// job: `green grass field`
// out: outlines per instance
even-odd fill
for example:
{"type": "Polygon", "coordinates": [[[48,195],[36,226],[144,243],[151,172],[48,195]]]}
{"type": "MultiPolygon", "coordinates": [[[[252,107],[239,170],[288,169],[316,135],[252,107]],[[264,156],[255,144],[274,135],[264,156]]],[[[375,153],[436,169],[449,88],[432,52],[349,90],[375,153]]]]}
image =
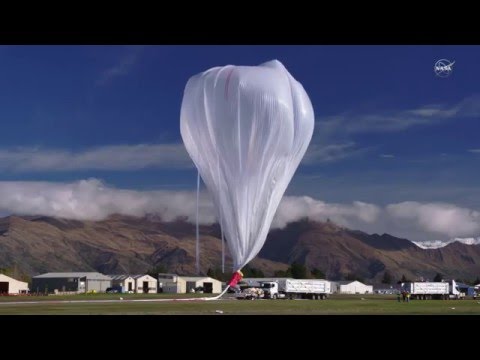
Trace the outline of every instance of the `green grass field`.
{"type": "MultiPolygon", "coordinates": [[[[111,314],[125,314],[180,315],[184,314],[217,315],[216,310],[222,310],[224,315],[257,314],[304,315],[308,314],[323,315],[354,315],[373,314],[377,315],[388,314],[400,315],[407,314],[437,314],[441,315],[474,314],[480,314],[480,300],[437,300],[427,301],[413,300],[409,303],[397,302],[395,297],[371,295],[346,296],[336,295],[325,301],[303,300],[269,300],[243,301],[232,299],[206,302],[202,301],[184,302],[177,301],[155,302],[130,302],[124,300],[133,299],[173,298],[171,294],[140,295],[94,294],[89,295],[26,297],[0,297],[0,315],[39,314],[53,314],[57,315],[84,314],[106,315],[111,314]],[[29,304],[11,304],[20,301],[38,301],[41,303],[29,304]],[[76,301],[78,300],[92,300],[92,302],[69,303],[64,301],[76,301]],[[93,302],[96,300],[113,300],[110,302],[93,302]],[[125,299],[120,301],[120,295],[125,299]]],[[[191,295],[175,296],[175,298],[192,297],[191,295]]]]}

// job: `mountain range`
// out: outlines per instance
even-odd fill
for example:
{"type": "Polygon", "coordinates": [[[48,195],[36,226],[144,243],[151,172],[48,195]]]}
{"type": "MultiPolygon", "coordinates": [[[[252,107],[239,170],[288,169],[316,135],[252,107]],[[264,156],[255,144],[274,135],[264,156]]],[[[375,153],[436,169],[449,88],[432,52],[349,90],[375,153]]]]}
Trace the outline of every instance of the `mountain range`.
{"type": "MultiPolygon", "coordinates": [[[[30,276],[45,272],[62,271],[97,271],[108,274],[121,273],[142,273],[160,264],[168,271],[181,274],[195,274],[195,225],[180,219],[173,222],[165,222],[157,216],[135,217],[114,215],[102,221],[80,221],[41,216],[12,216],[0,218],[0,268],[15,268],[30,276]]],[[[288,224],[285,228],[272,230],[260,254],[251,262],[250,266],[262,270],[267,277],[279,270],[286,270],[292,262],[304,264],[310,269],[316,268],[322,270],[329,279],[337,280],[353,275],[378,284],[387,270],[395,281],[403,276],[411,279],[432,278],[438,273],[448,277],[472,280],[480,275],[480,245],[476,242],[451,242],[440,248],[423,248],[408,239],[398,238],[388,234],[370,234],[342,227],[330,222],[316,222],[306,219],[288,224]]],[[[202,273],[221,266],[221,253],[220,228],[216,225],[200,226],[200,263],[202,273]]],[[[231,260],[227,251],[226,268],[231,270],[231,260]]]]}

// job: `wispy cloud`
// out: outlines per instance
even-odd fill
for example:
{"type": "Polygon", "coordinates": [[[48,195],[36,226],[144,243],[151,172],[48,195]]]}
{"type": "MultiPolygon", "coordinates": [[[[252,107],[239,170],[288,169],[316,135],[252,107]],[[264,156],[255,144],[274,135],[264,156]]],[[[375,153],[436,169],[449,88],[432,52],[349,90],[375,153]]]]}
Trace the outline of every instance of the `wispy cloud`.
{"type": "Polygon", "coordinates": [[[307,152],[301,163],[309,165],[313,164],[333,162],[360,155],[369,149],[363,148],[361,149],[357,147],[354,142],[341,143],[335,144],[329,144],[323,145],[316,143],[312,142],[309,147],[307,152]]]}
{"type": "MultiPolygon", "coordinates": [[[[354,140],[356,135],[367,133],[389,133],[403,131],[416,126],[430,126],[456,118],[480,116],[480,95],[477,94],[466,98],[451,106],[434,104],[421,106],[417,108],[402,110],[383,110],[367,113],[358,113],[350,111],[331,116],[321,117],[316,121],[314,135],[310,146],[302,164],[310,164],[338,161],[367,153],[369,149],[363,147],[354,140]]],[[[381,158],[393,158],[392,154],[381,154],[381,158]]],[[[477,152],[473,148],[470,152],[477,152]]]]}
{"type": "Polygon", "coordinates": [[[128,74],[128,73],[138,60],[142,47],[138,46],[133,46],[129,48],[127,53],[120,57],[116,63],[102,72],[96,83],[97,86],[103,86],[107,85],[113,81],[114,79],[128,74]]]}
{"type": "Polygon", "coordinates": [[[480,153],[480,149],[469,149],[468,151],[472,153],[480,153]]]}
{"type": "Polygon", "coordinates": [[[361,133],[384,132],[391,132],[402,131],[415,126],[430,125],[442,122],[453,118],[457,118],[475,116],[480,116],[480,95],[472,95],[452,106],[438,105],[426,105],[415,109],[382,111],[368,114],[356,114],[352,112],[348,112],[333,116],[322,118],[316,123],[316,128],[318,132],[331,135],[339,131],[350,134],[361,133]]]}
{"type": "Polygon", "coordinates": [[[139,144],[137,145],[116,145],[99,147],[77,152],[73,152],[59,149],[44,149],[30,148],[0,149],[0,171],[24,172],[55,171],[89,170],[136,170],[146,168],[186,168],[194,166],[182,144],[139,144]]]}
{"type": "Polygon", "coordinates": [[[391,154],[380,154],[379,157],[384,158],[395,158],[395,155],[391,154]]]}
{"type": "MultiPolygon", "coordinates": [[[[0,149],[0,171],[13,172],[38,172],[47,171],[54,172],[84,170],[100,170],[125,171],[152,168],[162,168],[169,169],[190,168],[194,166],[183,144],[147,144],[125,145],[114,145],[91,148],[79,151],[72,151],[61,149],[26,147],[0,149]]],[[[361,149],[357,148],[354,143],[346,143],[342,144],[332,144],[323,147],[312,143],[302,162],[306,164],[326,163],[335,161],[349,157],[358,156],[369,150],[368,148],[361,149]]]]}

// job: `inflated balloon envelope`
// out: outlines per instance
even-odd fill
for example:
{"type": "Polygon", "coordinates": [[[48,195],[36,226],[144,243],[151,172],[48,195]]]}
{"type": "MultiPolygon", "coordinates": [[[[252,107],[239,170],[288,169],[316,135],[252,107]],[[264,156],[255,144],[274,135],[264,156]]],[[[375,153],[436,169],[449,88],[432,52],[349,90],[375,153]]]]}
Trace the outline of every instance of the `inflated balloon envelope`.
{"type": "Polygon", "coordinates": [[[190,78],[185,88],[181,111],[181,134],[186,148],[207,188],[211,194],[233,260],[235,273],[229,285],[234,285],[241,278],[241,269],[258,254],[264,244],[275,214],[284,193],[309,145],[314,130],[314,111],[309,98],[303,87],[278,60],[273,60],[257,66],[233,66],[215,67],[190,78]]]}

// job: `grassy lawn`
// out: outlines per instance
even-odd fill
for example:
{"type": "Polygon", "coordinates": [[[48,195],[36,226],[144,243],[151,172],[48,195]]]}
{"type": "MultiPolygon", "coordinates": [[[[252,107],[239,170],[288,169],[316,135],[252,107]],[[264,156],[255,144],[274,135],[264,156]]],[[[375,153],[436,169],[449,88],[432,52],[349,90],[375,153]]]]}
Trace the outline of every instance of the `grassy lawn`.
{"type": "MultiPolygon", "coordinates": [[[[49,303],[31,304],[9,304],[5,298],[1,299],[0,310],[0,315],[14,314],[137,314],[179,315],[184,314],[216,314],[216,310],[222,310],[224,315],[235,314],[273,314],[290,315],[307,314],[328,315],[399,314],[436,314],[445,315],[468,314],[480,314],[480,302],[476,300],[467,300],[449,301],[436,300],[426,301],[414,300],[409,303],[397,302],[395,297],[383,296],[333,296],[328,300],[324,301],[304,300],[270,300],[242,301],[231,299],[218,301],[168,302],[132,302],[119,300],[120,295],[116,294],[109,295],[99,294],[92,295],[56,296],[48,296],[39,297],[38,300],[103,300],[108,299],[114,300],[114,302],[49,303]]],[[[122,294],[123,299],[158,298],[171,298],[173,294],[131,295],[122,294]]],[[[25,301],[37,300],[37,297],[25,297],[25,301]]],[[[190,295],[173,295],[177,298],[186,297],[193,297],[190,295]]],[[[20,300],[20,297],[9,297],[10,301],[20,300]]]]}

